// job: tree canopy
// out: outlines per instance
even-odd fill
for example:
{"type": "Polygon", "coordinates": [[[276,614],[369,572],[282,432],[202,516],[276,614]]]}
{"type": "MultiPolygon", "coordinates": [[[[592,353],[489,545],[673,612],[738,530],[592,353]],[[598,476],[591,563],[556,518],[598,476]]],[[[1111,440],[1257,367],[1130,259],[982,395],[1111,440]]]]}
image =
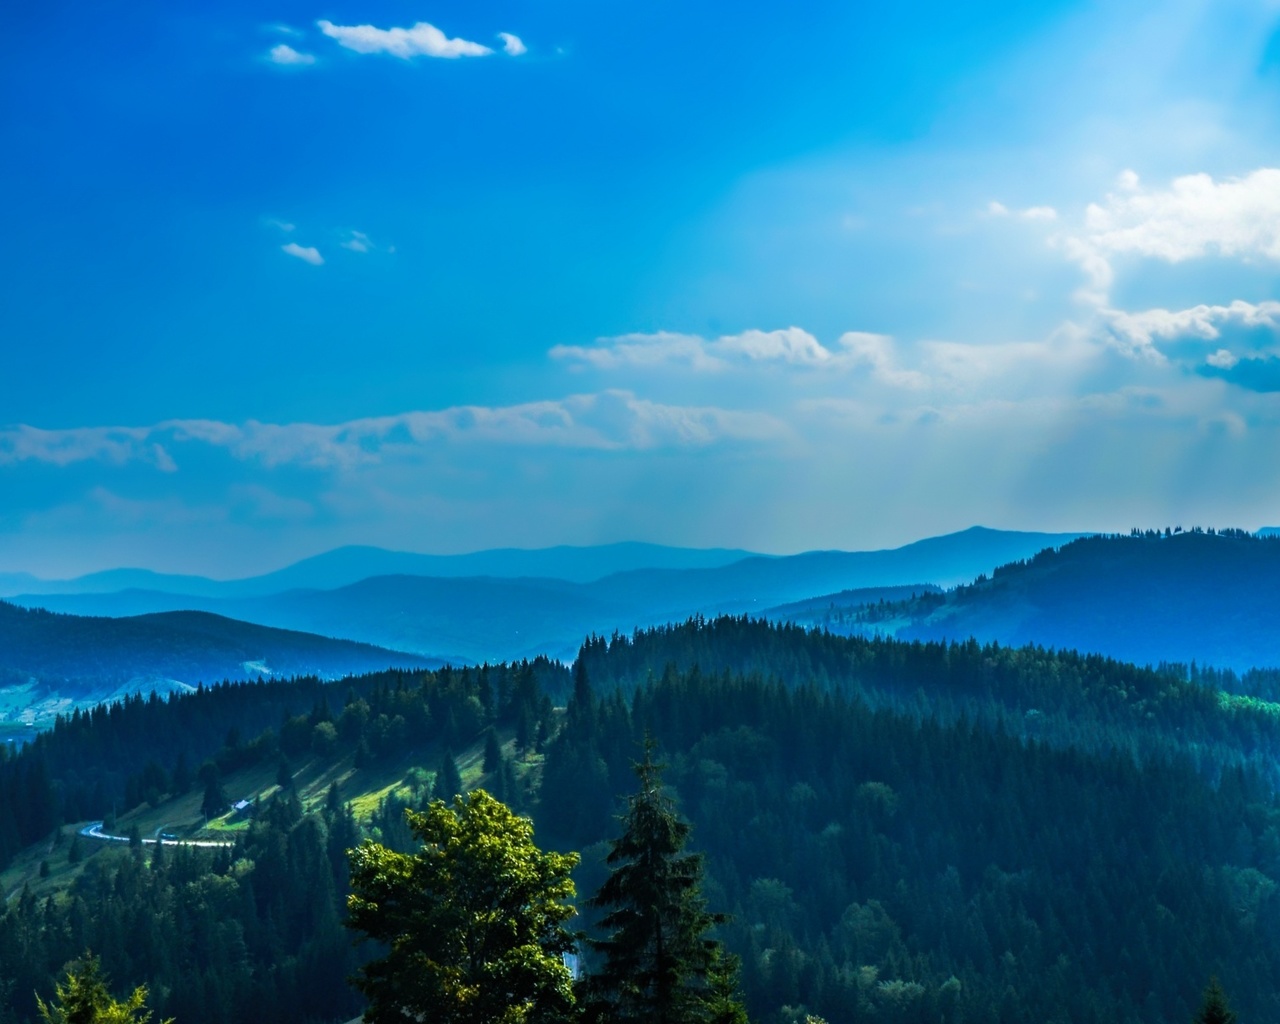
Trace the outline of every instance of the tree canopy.
{"type": "MultiPolygon", "coordinates": [[[[56,984],[54,1001],[50,1004],[37,996],[37,1009],[44,1024],[147,1024],[153,1014],[146,1008],[147,986],[137,986],[126,1000],[116,1000],[110,995],[107,979],[102,971],[99,959],[87,951],[82,957],[67,966],[65,981],[56,984]]],[[[173,1024],[171,1019],[162,1024],[173,1024]]]]}
{"type": "Polygon", "coordinates": [[[413,854],[398,853],[368,839],[350,852],[352,893],[348,900],[349,926],[387,947],[388,953],[364,966],[354,983],[370,1000],[365,1019],[376,1024],[401,1024],[406,1017],[431,1024],[534,1024],[563,1019],[573,1008],[572,976],[563,957],[574,949],[574,937],[563,925],[573,914],[574,882],[569,878],[578,856],[543,852],[533,843],[533,825],[482,790],[475,790],[451,807],[436,799],[423,812],[406,812],[406,820],[422,847],[413,854]]]}

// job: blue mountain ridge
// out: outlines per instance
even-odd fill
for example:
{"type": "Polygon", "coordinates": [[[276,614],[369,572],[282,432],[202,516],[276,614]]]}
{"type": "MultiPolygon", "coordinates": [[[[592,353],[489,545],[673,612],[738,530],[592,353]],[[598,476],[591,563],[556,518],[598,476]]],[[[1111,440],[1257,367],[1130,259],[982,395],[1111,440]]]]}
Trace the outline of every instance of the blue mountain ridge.
{"type": "Polygon", "coordinates": [[[251,596],[215,597],[137,589],[105,594],[21,595],[14,602],[80,614],[113,615],[196,609],[259,624],[363,641],[384,647],[475,662],[546,654],[569,659],[588,633],[607,634],[682,619],[695,614],[760,613],[773,606],[839,590],[932,584],[951,585],[973,579],[996,566],[1072,540],[1076,534],[1021,533],[978,528],[917,542],[895,549],[865,552],[812,552],[789,556],[748,556],[724,564],[682,568],[652,567],[617,572],[587,582],[538,576],[500,578],[495,576],[445,577],[403,573],[375,576],[335,588],[301,588],[251,596]]]}

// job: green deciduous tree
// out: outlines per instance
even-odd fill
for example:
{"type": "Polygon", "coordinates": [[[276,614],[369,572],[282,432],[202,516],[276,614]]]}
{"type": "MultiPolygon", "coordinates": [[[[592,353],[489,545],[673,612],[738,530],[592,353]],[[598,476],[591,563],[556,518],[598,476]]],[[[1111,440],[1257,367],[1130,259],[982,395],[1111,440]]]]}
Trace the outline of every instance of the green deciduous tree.
{"type": "Polygon", "coordinates": [[[723,918],[708,911],[701,892],[702,856],[684,852],[691,827],[676,814],[672,801],[662,792],[662,766],[654,762],[650,745],[643,762],[634,768],[640,781],[640,791],[630,798],[623,835],[613,842],[607,861],[613,870],[591,902],[607,912],[600,922],[608,937],[591,943],[603,957],[602,966],[586,983],[593,1015],[622,1024],[704,1024],[708,1019],[734,1024],[740,1021],[729,1004],[737,1001],[733,964],[721,961],[719,944],[706,933],[723,918]]]}
{"type": "MultiPolygon", "coordinates": [[[[66,967],[66,980],[55,987],[55,998],[51,1004],[37,997],[37,1006],[41,1019],[47,1024],[146,1024],[153,1015],[146,1007],[147,987],[138,986],[126,1000],[118,1001],[111,996],[106,977],[102,974],[99,959],[90,952],[66,967]]],[[[172,1024],[171,1018],[162,1024],[172,1024]]]]}
{"type": "Polygon", "coordinates": [[[406,1018],[433,1024],[537,1024],[565,1019],[573,1009],[572,978],[562,956],[574,949],[574,938],[563,925],[575,912],[569,902],[576,894],[570,876],[578,856],[543,852],[534,844],[532,823],[479,789],[450,806],[436,799],[422,813],[406,812],[406,819],[422,846],[415,854],[400,854],[368,840],[350,852],[352,894],[348,899],[349,926],[389,948],[387,955],[364,966],[354,983],[371,1001],[365,1017],[374,1024],[403,1024],[406,1018]]]}

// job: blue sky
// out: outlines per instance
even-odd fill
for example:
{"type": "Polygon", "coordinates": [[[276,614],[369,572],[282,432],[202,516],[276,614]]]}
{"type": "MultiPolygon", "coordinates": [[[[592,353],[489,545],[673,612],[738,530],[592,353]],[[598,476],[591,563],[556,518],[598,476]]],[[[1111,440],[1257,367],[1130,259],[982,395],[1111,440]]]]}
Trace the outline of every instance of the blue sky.
{"type": "Polygon", "coordinates": [[[1252,527],[1280,522],[1280,105],[1280,3],[1219,3],[766,5],[539,2],[285,3],[28,5],[0,40],[0,185],[8,198],[0,281],[0,568],[58,575],[123,564],[231,575],[262,570],[344,542],[439,551],[632,539],[777,551],[885,546],[978,523],[1025,529],[1110,529],[1195,522],[1252,527]]]}

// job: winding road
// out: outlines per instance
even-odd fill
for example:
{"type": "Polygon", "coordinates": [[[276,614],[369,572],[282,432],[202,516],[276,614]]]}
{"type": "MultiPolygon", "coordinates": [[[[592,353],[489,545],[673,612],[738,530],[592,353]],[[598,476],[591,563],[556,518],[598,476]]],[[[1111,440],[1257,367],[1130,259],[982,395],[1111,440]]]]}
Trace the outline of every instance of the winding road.
{"type": "MultiPolygon", "coordinates": [[[[225,848],[233,846],[234,842],[207,840],[191,840],[151,838],[140,840],[143,845],[188,846],[206,848],[225,848]]],[[[129,843],[129,837],[108,834],[102,831],[104,821],[94,821],[79,830],[79,835],[89,838],[107,841],[129,843]]]]}

